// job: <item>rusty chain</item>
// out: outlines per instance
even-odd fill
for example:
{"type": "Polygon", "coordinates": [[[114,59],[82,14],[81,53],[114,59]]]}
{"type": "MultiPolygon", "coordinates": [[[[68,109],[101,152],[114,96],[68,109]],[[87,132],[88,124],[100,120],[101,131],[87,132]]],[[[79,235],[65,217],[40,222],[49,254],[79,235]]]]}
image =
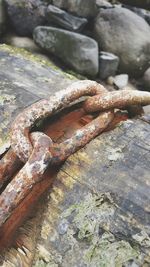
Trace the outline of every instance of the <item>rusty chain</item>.
{"type": "Polygon", "coordinates": [[[11,132],[11,148],[4,156],[0,162],[0,167],[1,171],[0,176],[0,186],[19,170],[24,162],[25,164],[15,177],[10,181],[0,196],[0,226],[2,226],[11,215],[13,211],[30,192],[35,184],[42,180],[42,176],[49,165],[59,164],[76,151],[87,144],[91,140],[107,128],[114,118],[114,108],[126,108],[132,105],[145,105],[150,104],[150,93],[146,92],[132,91],[127,90],[114,92],[109,92],[101,85],[96,82],[88,80],[84,81],[79,81],[74,83],[66,89],[56,93],[55,95],[48,100],[42,100],[32,105],[19,114],[12,125],[11,132]],[[84,103],[83,108],[88,112],[103,111],[92,121],[79,130],[70,138],[59,144],[53,143],[50,137],[40,132],[32,132],[32,128],[37,121],[52,116],[83,96],[91,96],[84,103]]]}

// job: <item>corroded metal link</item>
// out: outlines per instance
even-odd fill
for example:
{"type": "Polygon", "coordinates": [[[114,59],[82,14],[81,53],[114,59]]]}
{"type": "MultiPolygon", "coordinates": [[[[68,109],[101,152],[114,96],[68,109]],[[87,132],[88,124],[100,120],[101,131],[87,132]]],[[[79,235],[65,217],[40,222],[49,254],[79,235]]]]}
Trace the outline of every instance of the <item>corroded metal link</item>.
{"type": "Polygon", "coordinates": [[[131,91],[126,90],[117,92],[108,92],[104,87],[97,83],[92,81],[87,80],[85,81],[75,82],[65,90],[60,91],[48,100],[42,100],[34,104],[25,110],[18,116],[13,124],[11,131],[11,142],[12,150],[6,153],[0,164],[0,168],[4,162],[5,163],[2,169],[1,181],[4,182],[10,177],[11,171],[14,167],[14,174],[17,170],[16,164],[12,163],[8,169],[8,166],[11,160],[19,162],[21,165],[21,160],[26,163],[22,169],[18,173],[6,187],[0,196],[0,226],[2,226],[21,202],[31,191],[34,185],[42,180],[44,172],[50,164],[59,164],[68,158],[70,155],[78,150],[103,131],[104,131],[114,118],[113,108],[125,108],[131,105],[145,105],[150,104],[150,93],[147,92],[131,91]],[[98,116],[98,117],[79,130],[70,138],[59,144],[53,144],[51,138],[40,132],[30,133],[32,127],[36,122],[48,116],[52,116],[58,111],[66,107],[75,100],[86,95],[90,95],[91,97],[84,102],[84,109],[89,112],[100,111],[106,110],[98,116]]]}
{"type": "Polygon", "coordinates": [[[99,95],[93,96],[87,99],[84,104],[83,108],[88,112],[102,111],[114,108],[123,109],[121,108],[126,108],[133,105],[139,105],[143,106],[148,105],[150,104],[150,92],[139,91],[133,90],[123,90],[121,91],[107,92],[102,95],[103,94],[99,95]]]}
{"type": "MultiPolygon", "coordinates": [[[[13,124],[12,131],[12,146],[2,159],[0,161],[0,189],[5,182],[9,181],[22,166],[22,162],[16,154],[14,149],[12,147],[17,149],[17,143],[21,138],[19,149],[21,149],[20,146],[24,145],[24,147],[27,145],[31,146],[31,141],[28,135],[30,128],[38,118],[41,119],[50,114],[52,115],[55,111],[51,109],[48,100],[41,100],[25,110],[19,115],[13,124]]],[[[75,99],[83,94],[83,92],[91,95],[93,94],[102,93],[106,91],[104,87],[92,81],[87,80],[85,81],[76,82],[69,86],[67,90],[63,90],[54,96],[51,101],[55,98],[56,99],[64,97],[63,101],[63,105],[69,103],[66,101],[71,101],[71,99],[75,99]],[[73,91],[75,92],[75,96],[72,96],[73,91]]],[[[58,107],[58,103],[56,106],[53,101],[53,106],[58,107]]]]}
{"type": "Polygon", "coordinates": [[[57,93],[48,100],[42,100],[32,105],[28,108],[24,110],[21,114],[19,114],[12,125],[11,132],[11,145],[14,151],[20,159],[24,162],[26,162],[30,156],[32,152],[32,145],[29,137],[29,133],[31,128],[37,120],[43,119],[43,118],[54,115],[59,110],[68,106],[69,104],[83,96],[90,95],[102,94],[107,91],[103,86],[93,81],[87,80],[82,81],[78,81],[69,86],[68,88],[57,93]]]}
{"type": "Polygon", "coordinates": [[[100,115],[85,126],[78,130],[76,132],[72,137],[59,144],[54,144],[51,148],[50,150],[53,156],[51,162],[51,164],[58,164],[63,161],[67,159],[70,155],[74,153],[91,141],[94,138],[98,135],[105,130],[112,121],[114,117],[114,115],[113,111],[108,111],[100,114],[100,115]]]}
{"type": "Polygon", "coordinates": [[[7,152],[2,158],[0,161],[0,189],[4,184],[4,183],[11,179],[16,172],[22,167],[22,163],[17,156],[13,151],[11,148],[7,151],[7,152]]]}
{"type": "Polygon", "coordinates": [[[36,133],[32,133],[32,139],[34,147],[33,151],[28,161],[24,166],[14,178],[7,186],[0,196],[0,226],[2,226],[5,221],[9,218],[13,211],[30,192],[31,191],[33,186],[41,180],[43,174],[47,168],[51,160],[52,156],[49,150],[49,149],[52,144],[52,140],[46,135],[42,133],[34,132],[36,133]]]}
{"type": "Polygon", "coordinates": [[[109,112],[101,113],[98,117],[88,124],[76,132],[74,136],[61,143],[62,144],[53,145],[51,139],[43,133],[33,133],[31,134],[34,146],[33,151],[28,161],[20,171],[8,185],[4,191],[0,196],[0,226],[2,226],[8,218],[9,218],[13,211],[30,192],[35,184],[42,180],[42,176],[47,168],[49,164],[59,164],[66,159],[73,153],[75,152],[86,144],[105,129],[113,119],[114,115],[112,111],[107,111],[109,112]]]}

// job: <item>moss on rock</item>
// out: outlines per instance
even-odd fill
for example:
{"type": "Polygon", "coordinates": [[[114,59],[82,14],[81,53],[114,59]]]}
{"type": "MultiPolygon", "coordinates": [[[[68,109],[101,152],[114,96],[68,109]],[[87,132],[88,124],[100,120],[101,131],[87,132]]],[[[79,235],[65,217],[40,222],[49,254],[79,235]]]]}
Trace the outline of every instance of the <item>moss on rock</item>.
{"type": "MultiPolygon", "coordinates": [[[[58,67],[49,59],[50,60],[43,59],[40,55],[31,53],[28,51],[22,48],[14,47],[9,45],[3,44],[1,45],[0,46],[0,50],[7,51],[10,55],[14,55],[17,56],[17,55],[22,57],[26,60],[30,60],[30,61],[38,63],[44,66],[46,66],[52,68],[53,70],[60,71],[60,73],[64,75],[67,78],[73,80],[78,76],[75,72],[68,71],[68,73],[63,71],[58,67]]],[[[79,74],[79,76],[83,78],[83,76],[80,76],[79,74]]]]}

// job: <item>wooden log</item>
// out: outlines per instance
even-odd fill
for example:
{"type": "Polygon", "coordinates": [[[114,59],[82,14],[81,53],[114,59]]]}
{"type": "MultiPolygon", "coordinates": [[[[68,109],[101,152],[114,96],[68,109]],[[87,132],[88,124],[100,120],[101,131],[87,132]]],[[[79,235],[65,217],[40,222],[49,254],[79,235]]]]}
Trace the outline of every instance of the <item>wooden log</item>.
{"type": "MultiPolygon", "coordinates": [[[[86,266],[94,267],[101,266],[123,266],[124,263],[130,266],[133,262],[138,266],[150,263],[149,256],[150,241],[149,237],[150,227],[150,219],[149,215],[150,209],[150,186],[149,179],[150,163],[149,159],[150,145],[150,127],[149,123],[140,119],[132,119],[121,123],[114,129],[99,136],[78,152],[68,158],[57,175],[53,176],[53,184],[47,180],[41,187],[41,191],[45,188],[49,188],[48,193],[34,208],[27,222],[18,231],[12,247],[1,256],[2,266],[41,266],[48,265],[65,267],[86,266]]],[[[40,62],[33,62],[30,58],[26,59],[21,55],[16,55],[5,49],[0,49],[1,54],[5,60],[5,64],[1,62],[0,76],[6,74],[5,83],[9,84],[2,93],[6,100],[4,101],[3,110],[1,110],[2,122],[0,122],[2,142],[3,144],[8,132],[10,122],[18,112],[26,106],[40,98],[40,93],[43,97],[51,87],[53,93],[55,82],[59,91],[58,84],[64,78],[54,72],[54,77],[50,67],[42,66],[40,62]],[[35,81],[35,76],[39,69],[44,77],[50,75],[53,80],[53,85],[51,86],[51,81],[47,82],[40,82],[35,81]],[[9,72],[13,69],[13,64],[22,64],[24,72],[16,70],[12,78],[9,72]],[[11,116],[10,117],[3,111],[8,110],[9,106],[11,116]],[[29,81],[30,85],[26,87],[25,81],[29,81]],[[33,73],[29,72],[29,68],[33,69],[33,73]],[[35,89],[39,82],[39,90],[35,89]],[[60,81],[54,79],[59,76],[60,81]],[[21,78],[24,82],[20,85],[21,78]],[[19,95],[24,95],[24,98],[19,95]]],[[[58,120],[53,129],[50,133],[52,138],[61,140],[62,133],[59,129],[59,123],[63,124],[63,120],[58,120]],[[56,130],[57,135],[53,134],[56,130]]],[[[68,124],[66,134],[71,134],[70,122],[68,117],[68,124]]],[[[11,233],[11,228],[5,228],[7,234],[11,233]]],[[[26,208],[27,210],[31,202],[29,197],[26,208]]],[[[40,194],[40,190],[35,188],[37,195],[40,194]]],[[[66,84],[70,82],[65,76],[66,84]]],[[[2,79],[0,83],[2,89],[2,79]]],[[[75,122],[77,128],[79,124],[75,122]]]]}

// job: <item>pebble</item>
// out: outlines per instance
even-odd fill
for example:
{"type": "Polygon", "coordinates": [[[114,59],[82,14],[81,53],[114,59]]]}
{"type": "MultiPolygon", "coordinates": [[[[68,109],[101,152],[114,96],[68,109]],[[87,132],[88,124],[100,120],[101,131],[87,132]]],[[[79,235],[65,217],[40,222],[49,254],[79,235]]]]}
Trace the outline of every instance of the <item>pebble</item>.
{"type": "Polygon", "coordinates": [[[127,86],[129,77],[128,76],[127,74],[119,74],[121,75],[116,75],[114,78],[113,83],[117,88],[118,89],[122,89],[127,86]]]}
{"type": "Polygon", "coordinates": [[[101,79],[105,79],[110,76],[114,76],[116,73],[118,68],[119,62],[119,57],[111,53],[101,51],[100,53],[99,60],[99,76],[101,79]]]}

